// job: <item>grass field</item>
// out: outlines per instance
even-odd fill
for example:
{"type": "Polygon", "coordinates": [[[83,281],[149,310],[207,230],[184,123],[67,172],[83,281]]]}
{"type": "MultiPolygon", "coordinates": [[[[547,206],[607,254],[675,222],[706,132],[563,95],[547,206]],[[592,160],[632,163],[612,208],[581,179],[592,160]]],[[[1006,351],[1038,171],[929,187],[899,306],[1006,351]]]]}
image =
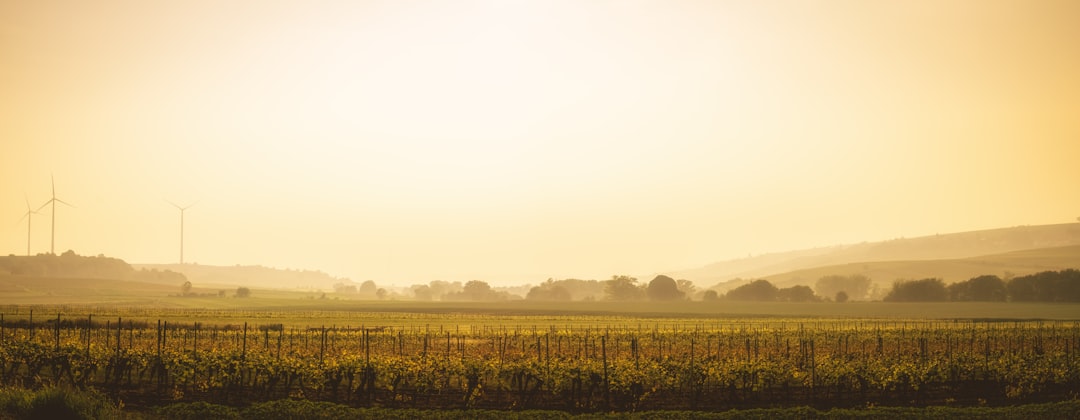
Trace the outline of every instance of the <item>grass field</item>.
{"type": "Polygon", "coordinates": [[[702,412],[808,406],[821,410],[874,406],[890,407],[948,405],[971,407],[1031,404],[1074,399],[1080,382],[1080,321],[1048,321],[866,318],[677,316],[640,313],[593,315],[526,314],[491,305],[485,308],[447,307],[431,312],[226,309],[8,306],[0,314],[0,383],[17,388],[64,387],[100,390],[114,401],[151,411],[164,405],[206,403],[236,407],[251,406],[288,398],[310,401],[306,409],[351,412],[352,408],[396,410],[418,408],[468,417],[483,410],[553,410],[566,413],[587,413],[655,411],[687,416],[686,410],[702,412]]]}
{"type": "MultiPolygon", "coordinates": [[[[1037,405],[1076,399],[1080,377],[1080,304],[943,302],[939,303],[830,302],[804,303],[715,301],[711,302],[430,302],[354,299],[333,293],[254,289],[250,298],[219,297],[215,288],[193,288],[194,296],[181,296],[178,286],[115,280],[0,276],[0,333],[0,384],[26,391],[57,386],[101,390],[106,405],[76,395],[71,401],[96,407],[129,405],[122,413],[131,418],[199,418],[198,413],[216,413],[234,418],[264,417],[264,410],[299,410],[293,419],[324,412],[330,418],[438,418],[567,417],[574,415],[657,418],[682,417],[887,418],[893,416],[1024,417],[1036,412],[1059,418],[1072,418],[1076,405],[1037,405]],[[1016,410],[993,407],[1015,404],[1016,410]]],[[[41,398],[58,398],[55,393],[42,397],[19,393],[29,401],[8,409],[10,418],[19,418],[41,398]]]]}
{"type": "Polygon", "coordinates": [[[35,391],[12,389],[0,389],[0,419],[17,419],[58,418],[65,415],[70,418],[118,420],[171,419],[203,419],[226,420],[251,419],[270,420],[283,419],[394,419],[409,420],[462,418],[492,420],[574,419],[583,420],[650,419],[708,419],[723,420],[746,419],[887,419],[908,418],[913,419],[936,418],[963,419],[1074,419],[1080,416],[1080,400],[999,407],[872,407],[852,409],[819,410],[807,407],[732,410],[717,412],[656,411],[649,412],[572,414],[560,411],[544,411],[538,410],[516,411],[488,410],[452,411],[409,409],[356,408],[345,405],[291,399],[271,401],[239,407],[198,402],[192,403],[177,403],[155,408],[118,408],[100,393],[50,388],[35,391]]]}
{"type": "Polygon", "coordinates": [[[221,311],[224,319],[280,317],[263,313],[295,313],[287,316],[302,319],[312,312],[333,313],[334,322],[354,322],[358,313],[404,313],[411,317],[430,314],[432,322],[445,321],[447,314],[479,314],[487,317],[524,315],[539,317],[563,315],[663,318],[682,317],[722,318],[729,317],[771,317],[935,319],[1034,319],[1061,320],[1080,319],[1080,304],[954,302],[934,303],[898,303],[864,302],[831,303],[741,302],[731,301],[660,303],[650,302],[568,302],[564,303],[521,301],[495,302],[429,302],[382,300],[352,300],[346,295],[316,293],[311,291],[254,290],[250,298],[218,297],[214,288],[194,288],[194,292],[214,296],[179,296],[179,287],[149,283],[96,279],[64,279],[0,275],[0,301],[10,305],[0,307],[9,316],[36,306],[40,313],[74,312],[104,315],[123,312],[191,309],[202,321],[209,311],[221,311]]]}
{"type": "Polygon", "coordinates": [[[88,304],[0,306],[0,310],[10,319],[26,315],[30,309],[40,314],[93,314],[97,316],[121,316],[148,319],[170,319],[183,322],[232,323],[247,321],[295,325],[356,325],[375,322],[396,325],[417,322],[434,324],[489,323],[546,323],[579,319],[583,324],[607,320],[669,319],[690,318],[715,320],[764,318],[781,319],[955,319],[1080,320],[1080,304],[995,303],[975,302],[935,303],[781,303],[725,302],[721,303],[653,304],[612,302],[576,303],[501,302],[497,303],[469,302],[437,302],[316,300],[279,298],[175,298],[159,299],[161,306],[145,304],[128,306],[105,303],[88,304]]]}

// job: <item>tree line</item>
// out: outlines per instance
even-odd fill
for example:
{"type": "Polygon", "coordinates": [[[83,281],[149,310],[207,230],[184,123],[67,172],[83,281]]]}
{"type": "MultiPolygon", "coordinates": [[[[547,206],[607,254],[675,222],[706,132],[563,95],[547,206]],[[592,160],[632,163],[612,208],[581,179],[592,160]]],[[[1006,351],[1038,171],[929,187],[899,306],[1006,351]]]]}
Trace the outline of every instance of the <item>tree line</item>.
{"type": "MultiPolygon", "coordinates": [[[[664,302],[695,300],[706,301],[808,302],[868,300],[874,295],[879,296],[871,279],[863,275],[831,275],[820,278],[813,286],[799,285],[781,288],[764,279],[754,280],[723,293],[711,289],[698,293],[693,283],[687,280],[676,280],[663,274],[648,282],[642,282],[631,276],[614,276],[609,280],[549,279],[545,282],[531,288],[525,296],[525,300],[558,302],[603,300],[610,301],[637,301],[664,302]]],[[[968,280],[947,285],[939,278],[895,281],[882,300],[888,302],[946,302],[950,301],[1025,302],[1080,302],[1080,269],[1067,269],[1059,271],[1048,271],[1006,279],[993,275],[981,275],[968,280]]],[[[496,291],[482,281],[470,281],[461,288],[460,283],[433,282],[430,286],[414,286],[414,291],[444,291],[441,300],[460,300],[483,301],[522,299],[505,291],[496,291]]],[[[433,295],[426,294],[423,300],[433,300],[433,295]]]]}
{"type": "Polygon", "coordinates": [[[894,302],[972,301],[1001,302],[1080,302],[1080,269],[1067,269],[1059,271],[1046,271],[1005,280],[995,275],[983,275],[968,280],[947,285],[941,279],[931,278],[908,281],[897,281],[883,300],[894,302]]]}
{"type": "Polygon", "coordinates": [[[682,279],[677,280],[665,275],[659,275],[647,283],[630,276],[614,276],[606,281],[560,280],[549,280],[531,289],[525,299],[543,301],[597,300],[620,301],[669,301],[700,300],[708,302],[721,300],[750,301],[814,302],[834,299],[845,302],[849,295],[855,298],[864,298],[871,289],[871,280],[862,275],[848,276],[827,276],[819,279],[814,288],[802,284],[781,289],[764,279],[755,280],[722,294],[710,288],[699,293],[691,281],[682,279]],[[575,292],[587,288],[592,292],[584,299],[575,299],[575,292]]]}
{"type": "MultiPolygon", "coordinates": [[[[616,275],[607,280],[551,279],[532,287],[493,287],[484,281],[450,282],[438,280],[411,286],[412,299],[423,301],[498,301],[521,300],[558,302],[581,301],[651,301],[655,302],[696,300],[707,301],[763,301],[800,302],[868,300],[873,296],[880,296],[870,278],[863,275],[830,275],[818,279],[813,287],[802,285],[781,288],[764,279],[754,280],[721,294],[713,289],[699,291],[691,281],[659,275],[646,283],[627,275],[616,275]]],[[[938,278],[896,281],[881,300],[889,302],[940,302],[955,301],[1018,302],[1080,302],[1080,269],[1066,269],[1059,271],[1046,271],[1023,276],[1003,278],[995,275],[981,275],[965,281],[948,284],[938,278]]],[[[0,272],[13,275],[119,279],[181,284],[184,296],[191,292],[191,284],[183,274],[167,270],[136,270],[122,260],[103,256],[80,256],[69,250],[60,255],[48,254],[0,257],[0,272]]],[[[411,298],[377,286],[372,280],[359,283],[344,281],[334,285],[335,292],[368,299],[411,298]]],[[[236,297],[250,296],[250,289],[243,287],[236,291],[236,297]]]]}

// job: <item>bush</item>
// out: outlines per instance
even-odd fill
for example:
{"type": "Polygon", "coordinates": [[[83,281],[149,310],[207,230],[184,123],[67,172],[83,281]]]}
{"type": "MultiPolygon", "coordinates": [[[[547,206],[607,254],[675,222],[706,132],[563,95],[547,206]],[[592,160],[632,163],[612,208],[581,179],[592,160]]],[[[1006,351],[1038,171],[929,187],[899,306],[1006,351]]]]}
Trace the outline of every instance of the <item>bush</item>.
{"type": "Polygon", "coordinates": [[[113,419],[121,417],[120,409],[111,403],[101,394],[93,390],[81,391],[63,388],[50,387],[35,391],[20,389],[5,389],[0,392],[0,411],[17,419],[48,419],[52,420],[113,419]]]}
{"type": "Polygon", "coordinates": [[[194,420],[217,419],[228,420],[241,418],[237,410],[233,408],[221,405],[198,401],[199,402],[173,404],[157,408],[154,412],[162,418],[173,420],[194,420]]]}
{"type": "Polygon", "coordinates": [[[291,400],[286,399],[253,404],[242,411],[242,418],[270,420],[331,419],[360,418],[358,410],[348,406],[326,402],[318,402],[307,400],[291,400]]]}

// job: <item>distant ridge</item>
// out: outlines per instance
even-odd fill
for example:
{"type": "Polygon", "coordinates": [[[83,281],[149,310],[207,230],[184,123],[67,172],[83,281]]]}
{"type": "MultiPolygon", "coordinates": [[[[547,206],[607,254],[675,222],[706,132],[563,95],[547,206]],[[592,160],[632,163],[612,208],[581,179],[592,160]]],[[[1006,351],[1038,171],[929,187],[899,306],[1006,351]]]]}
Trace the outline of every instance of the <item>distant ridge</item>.
{"type": "Polygon", "coordinates": [[[1033,274],[1044,271],[1057,271],[1069,268],[1080,268],[1080,244],[1070,246],[1033,249],[1005,253],[952,259],[887,261],[872,261],[823,266],[792,271],[763,277],[779,287],[788,287],[799,284],[813,286],[817,279],[829,275],[863,275],[871,279],[879,291],[887,291],[894,281],[906,279],[941,278],[946,284],[966,280],[982,275],[996,275],[1003,278],[1033,274]]]}
{"type": "Polygon", "coordinates": [[[333,277],[321,271],[309,270],[297,270],[279,269],[261,266],[221,266],[194,264],[131,264],[137,269],[156,270],[163,271],[168,270],[182,274],[196,286],[212,285],[288,289],[316,289],[333,290],[334,283],[350,283],[348,279],[333,277]]]}
{"type": "Polygon", "coordinates": [[[704,287],[719,285],[721,290],[727,288],[720,284],[734,279],[766,278],[780,274],[821,267],[864,262],[907,261],[959,259],[1034,249],[1080,245],[1080,223],[1024,226],[896,239],[885,241],[766,254],[758,256],[715,263],[699,268],[674,272],[667,274],[675,278],[691,280],[704,287]]]}

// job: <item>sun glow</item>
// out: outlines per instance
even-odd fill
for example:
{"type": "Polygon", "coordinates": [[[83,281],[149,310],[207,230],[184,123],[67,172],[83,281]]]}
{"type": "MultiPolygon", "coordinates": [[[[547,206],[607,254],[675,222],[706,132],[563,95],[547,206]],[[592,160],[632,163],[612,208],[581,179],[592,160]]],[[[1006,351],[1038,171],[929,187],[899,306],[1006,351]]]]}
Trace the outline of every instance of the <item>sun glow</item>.
{"type": "MultiPolygon", "coordinates": [[[[1080,202],[1068,180],[1080,179],[1075,165],[1080,63],[1078,8],[1073,1],[1030,7],[960,1],[948,5],[742,2],[385,1],[319,2],[196,1],[173,4],[75,4],[47,1],[0,3],[0,137],[4,139],[0,179],[11,205],[0,207],[0,238],[11,251],[25,252],[26,226],[1,223],[25,211],[20,191],[43,203],[50,171],[68,200],[80,207],[58,214],[58,248],[148,262],[171,260],[174,210],[161,199],[201,203],[187,213],[187,259],[209,264],[257,263],[317,269],[382,283],[481,278],[518,283],[560,275],[602,279],[614,274],[644,274],[758,252],[960,230],[1071,220],[1080,202]]],[[[40,252],[49,231],[34,229],[31,247],[40,252]]]]}

